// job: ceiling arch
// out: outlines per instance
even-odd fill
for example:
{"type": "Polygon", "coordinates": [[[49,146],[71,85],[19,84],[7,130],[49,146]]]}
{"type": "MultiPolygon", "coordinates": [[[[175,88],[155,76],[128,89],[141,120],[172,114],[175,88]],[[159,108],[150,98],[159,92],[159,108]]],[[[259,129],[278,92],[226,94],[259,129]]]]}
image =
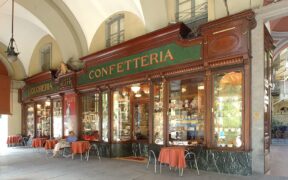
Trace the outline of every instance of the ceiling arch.
{"type": "Polygon", "coordinates": [[[140,0],[127,0],[123,1],[107,0],[99,0],[95,1],[91,0],[86,0],[84,4],[82,0],[63,0],[64,2],[70,9],[74,14],[81,26],[85,35],[87,41],[87,45],[88,47],[91,43],[93,38],[96,32],[102,23],[109,17],[117,12],[123,11],[127,11],[137,15],[144,23],[144,17],[142,11],[140,0]]]}
{"type": "MultiPolygon", "coordinates": [[[[166,0],[157,0],[157,2],[153,0],[66,0],[15,0],[15,9],[14,36],[20,53],[18,57],[20,65],[25,68],[25,73],[28,74],[28,70],[32,54],[39,40],[48,35],[52,37],[58,44],[62,55],[62,59],[66,61],[70,58],[76,59],[88,54],[91,43],[95,34],[99,29],[100,25],[112,15],[116,13],[125,11],[136,15],[143,22],[146,33],[168,25],[168,21],[166,0]],[[153,6],[158,8],[150,8],[153,6]]],[[[2,50],[6,51],[11,35],[11,9],[12,0],[0,0],[0,25],[1,29],[0,38],[0,42],[6,46],[2,50]]]]}
{"type": "MultiPolygon", "coordinates": [[[[88,51],[88,48],[83,47],[77,31],[76,30],[71,22],[64,12],[57,5],[54,0],[18,0],[16,1],[28,10],[35,16],[44,23],[58,43],[62,53],[64,61],[66,61],[70,58],[78,58],[88,51]]],[[[63,6],[60,7],[64,8],[63,6]]]]}

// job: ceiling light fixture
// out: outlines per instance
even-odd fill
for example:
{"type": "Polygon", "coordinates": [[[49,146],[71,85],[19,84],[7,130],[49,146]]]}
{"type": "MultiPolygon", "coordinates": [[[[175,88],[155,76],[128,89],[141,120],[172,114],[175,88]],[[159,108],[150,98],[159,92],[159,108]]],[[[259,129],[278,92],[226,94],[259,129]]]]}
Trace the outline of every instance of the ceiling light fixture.
{"type": "Polygon", "coordinates": [[[131,86],[131,90],[135,93],[137,93],[140,89],[140,85],[138,84],[134,84],[131,86]]]}
{"type": "Polygon", "coordinates": [[[6,53],[7,53],[7,57],[9,61],[14,62],[18,59],[18,53],[19,55],[18,49],[16,43],[14,39],[14,0],[12,0],[12,24],[11,22],[12,26],[12,35],[10,39],[10,41],[8,45],[6,53]],[[13,45],[15,42],[15,46],[14,48],[14,45],[13,45]],[[16,47],[17,52],[16,50],[15,52],[15,48],[16,47]]]}

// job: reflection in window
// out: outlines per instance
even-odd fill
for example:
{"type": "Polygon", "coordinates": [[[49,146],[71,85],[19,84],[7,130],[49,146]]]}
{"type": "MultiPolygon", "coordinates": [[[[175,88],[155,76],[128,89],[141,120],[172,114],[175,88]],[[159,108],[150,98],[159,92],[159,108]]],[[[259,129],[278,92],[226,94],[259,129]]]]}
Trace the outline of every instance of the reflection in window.
{"type": "Polygon", "coordinates": [[[163,83],[155,83],[153,87],[154,91],[154,104],[153,123],[153,142],[156,144],[164,145],[162,144],[164,144],[163,123],[164,122],[163,117],[163,83]]]}
{"type": "Polygon", "coordinates": [[[109,107],[108,98],[108,94],[107,92],[103,92],[102,95],[102,118],[103,116],[102,125],[102,139],[104,142],[108,142],[109,134],[109,110],[108,112],[109,107]]]}
{"type": "Polygon", "coordinates": [[[124,88],[123,89],[119,89],[113,92],[113,141],[127,141],[131,139],[131,125],[129,113],[130,113],[130,95],[128,90],[124,88]]]}
{"type": "Polygon", "coordinates": [[[88,95],[82,97],[82,131],[83,137],[81,137],[85,140],[92,140],[96,141],[99,140],[99,133],[100,125],[99,127],[100,122],[99,111],[99,95],[97,92],[96,94],[88,95]]]}
{"type": "Polygon", "coordinates": [[[204,86],[203,82],[196,82],[193,80],[187,79],[189,80],[181,80],[171,81],[169,89],[170,90],[169,97],[169,144],[178,145],[183,145],[204,143],[204,107],[204,86]]]}
{"type": "Polygon", "coordinates": [[[242,144],[241,136],[242,134],[242,72],[236,71],[237,72],[232,72],[220,74],[216,74],[214,77],[214,98],[213,96],[214,101],[213,105],[214,113],[214,144],[218,147],[226,147],[230,148],[235,147],[240,147],[242,144]]]}

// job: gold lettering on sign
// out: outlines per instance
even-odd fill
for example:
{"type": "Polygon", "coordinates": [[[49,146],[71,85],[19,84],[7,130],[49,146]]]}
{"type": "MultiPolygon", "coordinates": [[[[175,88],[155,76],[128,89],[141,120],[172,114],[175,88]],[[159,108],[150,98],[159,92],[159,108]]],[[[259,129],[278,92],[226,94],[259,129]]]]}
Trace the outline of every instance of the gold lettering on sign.
{"type": "Polygon", "coordinates": [[[162,63],[164,63],[167,61],[173,61],[174,57],[170,49],[166,49],[168,50],[153,53],[146,55],[141,56],[131,59],[124,60],[120,62],[102,67],[97,68],[93,70],[90,70],[88,76],[90,80],[95,79],[97,79],[118,73],[123,73],[126,71],[132,71],[138,69],[144,68],[162,63]]]}
{"type": "Polygon", "coordinates": [[[28,92],[29,92],[29,96],[30,96],[44,92],[52,90],[52,83],[50,82],[48,83],[39,85],[39,86],[34,87],[30,88],[28,92]]]}

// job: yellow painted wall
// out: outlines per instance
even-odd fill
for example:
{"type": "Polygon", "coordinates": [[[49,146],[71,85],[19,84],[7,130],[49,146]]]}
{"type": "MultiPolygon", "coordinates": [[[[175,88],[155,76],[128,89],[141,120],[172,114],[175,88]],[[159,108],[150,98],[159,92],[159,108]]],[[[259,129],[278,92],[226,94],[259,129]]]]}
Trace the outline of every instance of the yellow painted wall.
{"type": "Polygon", "coordinates": [[[62,57],[60,49],[57,43],[51,36],[47,35],[48,36],[45,36],[41,39],[40,40],[35,47],[35,48],[32,54],[31,59],[29,66],[28,72],[28,76],[31,76],[41,72],[41,59],[40,61],[41,56],[40,52],[41,48],[45,46],[46,44],[51,43],[52,45],[52,68],[55,69],[59,66],[62,61],[64,61],[62,57]]]}
{"type": "MultiPolygon", "coordinates": [[[[146,33],[145,27],[143,23],[139,17],[132,13],[128,12],[118,12],[113,15],[116,15],[122,13],[124,13],[124,23],[125,37],[125,41],[129,40],[142,35],[146,33]]],[[[106,40],[105,36],[106,30],[106,22],[104,21],[100,26],[94,36],[91,42],[89,49],[89,53],[92,53],[106,48],[106,40]]],[[[111,18],[113,16],[112,14],[111,18]]],[[[107,20],[109,19],[108,17],[107,20]]]]}

